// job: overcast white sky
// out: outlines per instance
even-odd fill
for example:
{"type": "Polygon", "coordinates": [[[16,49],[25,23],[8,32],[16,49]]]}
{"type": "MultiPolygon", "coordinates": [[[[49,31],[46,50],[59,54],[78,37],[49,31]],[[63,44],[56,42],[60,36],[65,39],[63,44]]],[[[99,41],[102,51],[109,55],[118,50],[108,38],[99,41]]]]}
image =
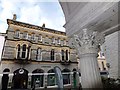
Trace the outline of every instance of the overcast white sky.
{"type": "Polygon", "coordinates": [[[45,23],[47,28],[50,28],[61,31],[65,31],[65,28],[64,30],[63,26],[65,22],[63,13],[58,1],[59,0],[0,0],[0,32],[5,32],[7,28],[7,24],[6,19],[11,19],[13,18],[13,14],[17,14],[17,21],[25,22],[28,23],[36,25],[42,26],[43,23],[45,23]]]}
{"type": "MultiPolygon", "coordinates": [[[[43,22],[44,24],[45,22],[46,28],[49,28],[61,31],[65,31],[65,28],[64,30],[63,26],[65,23],[65,21],[63,13],[60,5],[58,1],[59,0],[0,0],[0,33],[5,33],[8,26],[7,27],[7,23],[6,19],[11,19],[13,18],[13,14],[16,14],[17,16],[17,21],[19,21],[29,23],[35,25],[42,26],[43,22]]],[[[3,37],[0,36],[0,55],[1,57],[1,53],[3,45],[3,41],[4,41],[3,37]]]]}

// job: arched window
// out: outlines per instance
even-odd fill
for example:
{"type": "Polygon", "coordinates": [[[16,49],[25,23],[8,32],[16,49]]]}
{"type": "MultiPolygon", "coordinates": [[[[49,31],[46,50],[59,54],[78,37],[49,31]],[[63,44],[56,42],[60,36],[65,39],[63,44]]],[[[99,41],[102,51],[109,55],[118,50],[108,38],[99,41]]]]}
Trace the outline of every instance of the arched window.
{"type": "Polygon", "coordinates": [[[68,69],[64,69],[62,70],[63,78],[63,84],[70,84],[70,70],[68,69]]]}
{"type": "Polygon", "coordinates": [[[55,73],[53,69],[52,69],[48,71],[47,84],[48,86],[52,86],[56,85],[56,82],[55,73]]]}
{"type": "Polygon", "coordinates": [[[40,62],[41,58],[41,48],[39,48],[37,49],[36,60],[39,60],[40,62]]]}
{"type": "Polygon", "coordinates": [[[17,59],[21,58],[20,57],[20,45],[18,43],[17,50],[17,59]]]}
{"type": "Polygon", "coordinates": [[[31,46],[28,46],[27,53],[27,59],[29,59],[30,50],[31,46]]]}
{"type": "Polygon", "coordinates": [[[53,62],[54,58],[54,52],[55,54],[54,49],[52,49],[51,52],[51,59],[53,62]]]}
{"type": "Polygon", "coordinates": [[[66,60],[68,60],[68,50],[66,50],[66,60]]]}
{"type": "Polygon", "coordinates": [[[22,58],[25,58],[26,56],[26,47],[25,43],[22,47],[22,58]]]}
{"type": "Polygon", "coordinates": [[[63,62],[64,60],[64,50],[61,51],[62,57],[63,62]]]}

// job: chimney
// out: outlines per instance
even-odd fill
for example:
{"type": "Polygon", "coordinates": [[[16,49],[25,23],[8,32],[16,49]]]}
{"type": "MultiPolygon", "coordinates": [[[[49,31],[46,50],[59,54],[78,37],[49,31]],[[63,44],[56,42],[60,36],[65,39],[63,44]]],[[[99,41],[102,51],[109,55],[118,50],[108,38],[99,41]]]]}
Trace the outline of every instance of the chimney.
{"type": "Polygon", "coordinates": [[[45,23],[43,23],[42,27],[45,28],[45,23]]]}
{"type": "Polygon", "coordinates": [[[13,14],[13,20],[15,20],[16,22],[17,16],[16,14],[15,14],[13,14]]]}

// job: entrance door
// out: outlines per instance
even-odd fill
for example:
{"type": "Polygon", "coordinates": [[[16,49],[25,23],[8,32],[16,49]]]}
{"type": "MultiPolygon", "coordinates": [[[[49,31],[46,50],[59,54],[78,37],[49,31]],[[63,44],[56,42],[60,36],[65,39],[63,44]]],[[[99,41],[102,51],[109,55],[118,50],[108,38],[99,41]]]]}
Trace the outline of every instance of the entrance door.
{"type": "Polygon", "coordinates": [[[7,87],[9,78],[9,74],[10,70],[6,68],[6,70],[5,68],[3,72],[2,83],[2,90],[7,90],[7,87]]]}
{"type": "Polygon", "coordinates": [[[13,82],[12,80],[13,87],[11,88],[16,89],[27,89],[28,77],[28,71],[22,68],[19,69],[15,71],[14,70],[13,82]]]}

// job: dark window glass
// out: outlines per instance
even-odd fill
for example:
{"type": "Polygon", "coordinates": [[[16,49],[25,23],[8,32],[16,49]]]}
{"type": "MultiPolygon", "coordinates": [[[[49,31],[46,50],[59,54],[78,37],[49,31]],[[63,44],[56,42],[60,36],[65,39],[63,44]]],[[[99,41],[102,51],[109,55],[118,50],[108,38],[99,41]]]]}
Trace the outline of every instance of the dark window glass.
{"type": "Polygon", "coordinates": [[[69,69],[65,69],[62,71],[63,77],[63,84],[70,84],[70,70],[69,69]]]}
{"type": "Polygon", "coordinates": [[[61,51],[62,55],[62,60],[64,60],[64,50],[61,51]]]}
{"type": "Polygon", "coordinates": [[[24,44],[22,48],[22,58],[25,58],[26,54],[26,45],[24,44]]]}
{"type": "Polygon", "coordinates": [[[20,58],[20,45],[18,45],[18,47],[17,58],[20,58]]]}
{"type": "Polygon", "coordinates": [[[55,73],[53,69],[52,69],[48,71],[47,84],[48,86],[52,86],[56,85],[56,82],[55,73]]]}
{"type": "Polygon", "coordinates": [[[18,38],[20,37],[20,31],[18,30],[16,31],[15,32],[15,37],[18,38]]]}
{"type": "Polygon", "coordinates": [[[39,48],[37,49],[36,60],[41,60],[41,49],[39,48]]]}
{"type": "Polygon", "coordinates": [[[66,50],[66,60],[68,60],[68,50],[66,50]]]}
{"type": "Polygon", "coordinates": [[[37,69],[32,72],[34,74],[35,73],[36,74],[37,72],[38,75],[32,75],[32,78],[31,87],[40,88],[38,87],[43,87],[44,83],[44,74],[43,76],[44,72],[42,69],[37,69]],[[39,74],[40,74],[41,75],[39,75],[39,74]]]}
{"type": "Polygon", "coordinates": [[[52,48],[51,53],[51,60],[54,60],[54,50],[52,48]]]}

